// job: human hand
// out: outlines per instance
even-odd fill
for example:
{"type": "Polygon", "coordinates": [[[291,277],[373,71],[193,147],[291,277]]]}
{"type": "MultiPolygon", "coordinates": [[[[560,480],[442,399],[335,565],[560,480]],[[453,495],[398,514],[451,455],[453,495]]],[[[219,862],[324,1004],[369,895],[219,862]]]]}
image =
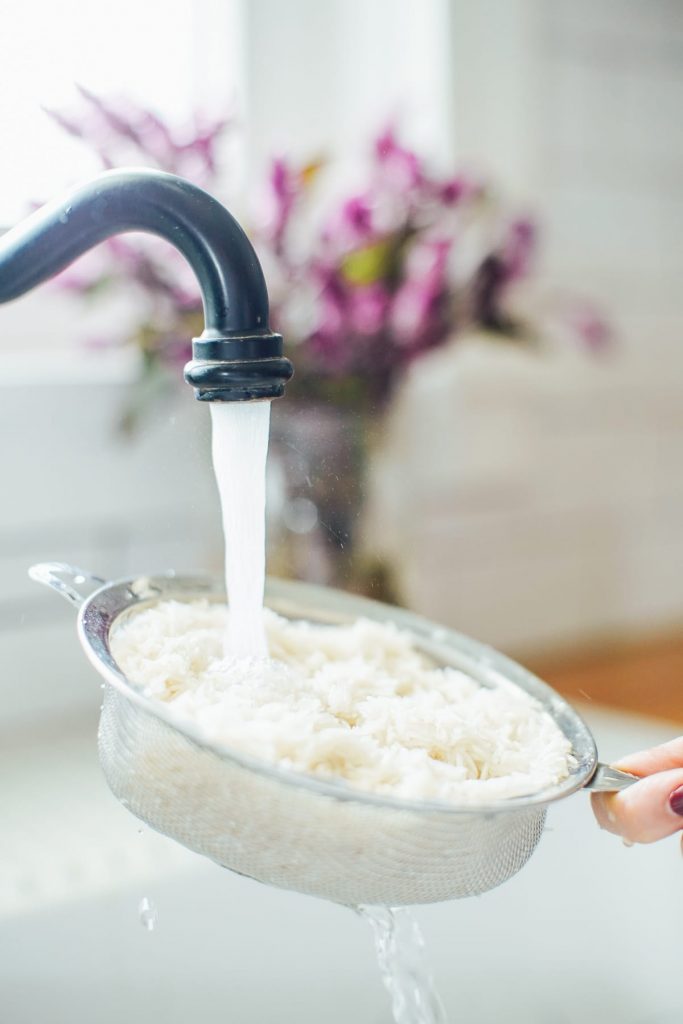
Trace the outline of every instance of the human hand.
{"type": "Polygon", "coordinates": [[[640,781],[617,793],[593,793],[591,799],[594,813],[600,826],[632,843],[650,843],[683,830],[683,736],[667,743],[623,758],[614,767],[640,777],[640,781]]]}

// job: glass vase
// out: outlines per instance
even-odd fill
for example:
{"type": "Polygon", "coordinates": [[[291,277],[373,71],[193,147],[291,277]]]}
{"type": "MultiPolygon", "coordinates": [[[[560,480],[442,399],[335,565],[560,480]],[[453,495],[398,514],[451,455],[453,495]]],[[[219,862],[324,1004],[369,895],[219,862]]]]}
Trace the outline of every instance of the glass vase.
{"type": "Polygon", "coordinates": [[[273,575],[295,578],[368,594],[386,600],[394,596],[387,567],[363,545],[362,522],[371,449],[380,426],[377,419],[354,409],[308,400],[273,402],[268,475],[268,572],[273,575]]]}

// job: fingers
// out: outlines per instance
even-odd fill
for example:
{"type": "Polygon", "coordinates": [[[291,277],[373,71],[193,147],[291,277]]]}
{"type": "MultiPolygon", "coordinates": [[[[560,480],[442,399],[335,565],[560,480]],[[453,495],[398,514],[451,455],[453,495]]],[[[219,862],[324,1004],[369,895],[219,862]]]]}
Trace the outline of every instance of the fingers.
{"type": "Polygon", "coordinates": [[[666,743],[625,757],[614,764],[615,768],[640,776],[648,776],[655,773],[683,767],[683,737],[679,737],[666,743]]]}
{"type": "MultiPolygon", "coordinates": [[[[650,843],[683,829],[683,767],[664,769],[652,768],[653,772],[628,788],[614,794],[598,793],[592,795],[592,806],[598,822],[603,829],[620,835],[630,842],[650,843]]],[[[656,759],[663,758],[663,763],[671,763],[665,759],[676,756],[670,752],[657,754],[655,760],[649,759],[656,751],[647,751],[619,762],[619,769],[629,763],[629,772],[645,774],[645,767],[655,763],[656,759]]],[[[661,752],[663,748],[654,748],[661,752]]]]}

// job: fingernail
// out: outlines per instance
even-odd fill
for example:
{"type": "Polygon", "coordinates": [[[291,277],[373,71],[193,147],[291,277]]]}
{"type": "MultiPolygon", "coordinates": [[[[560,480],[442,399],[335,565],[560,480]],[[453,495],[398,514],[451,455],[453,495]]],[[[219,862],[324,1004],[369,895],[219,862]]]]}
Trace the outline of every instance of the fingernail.
{"type": "Polygon", "coordinates": [[[672,792],[669,798],[669,804],[672,811],[678,815],[683,816],[683,785],[672,792]]]}

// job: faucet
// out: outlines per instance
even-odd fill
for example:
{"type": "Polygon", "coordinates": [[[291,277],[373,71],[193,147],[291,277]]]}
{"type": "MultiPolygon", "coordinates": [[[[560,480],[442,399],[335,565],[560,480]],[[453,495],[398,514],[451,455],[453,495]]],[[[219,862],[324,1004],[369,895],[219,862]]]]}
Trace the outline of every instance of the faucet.
{"type": "Polygon", "coordinates": [[[267,289],[260,263],[248,238],[232,215],[208,193],[179,177],[154,170],[130,169],[107,171],[43,207],[0,237],[0,303],[12,300],[52,277],[89,249],[112,235],[138,230],[158,235],[170,242],[186,257],[200,283],[206,327],[200,337],[192,340],[192,360],[185,366],[184,375],[199,401],[242,401],[280,397],[293,371],[292,363],[283,356],[283,338],[269,329],[267,289]]]}

